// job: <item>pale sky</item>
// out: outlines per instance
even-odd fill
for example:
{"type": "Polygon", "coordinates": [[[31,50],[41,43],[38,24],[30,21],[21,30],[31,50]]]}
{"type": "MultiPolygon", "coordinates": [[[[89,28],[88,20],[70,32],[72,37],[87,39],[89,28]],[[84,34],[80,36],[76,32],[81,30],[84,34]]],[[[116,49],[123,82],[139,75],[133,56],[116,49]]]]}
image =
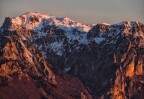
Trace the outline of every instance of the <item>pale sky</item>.
{"type": "Polygon", "coordinates": [[[144,23],[143,4],[143,0],[0,0],[0,26],[3,22],[5,17],[12,17],[19,16],[27,12],[38,12],[47,13],[48,15],[52,15],[58,17],[68,17],[72,19],[73,20],[84,23],[85,24],[91,24],[104,23],[108,23],[112,24],[114,23],[118,23],[122,21],[139,21],[144,23]]]}

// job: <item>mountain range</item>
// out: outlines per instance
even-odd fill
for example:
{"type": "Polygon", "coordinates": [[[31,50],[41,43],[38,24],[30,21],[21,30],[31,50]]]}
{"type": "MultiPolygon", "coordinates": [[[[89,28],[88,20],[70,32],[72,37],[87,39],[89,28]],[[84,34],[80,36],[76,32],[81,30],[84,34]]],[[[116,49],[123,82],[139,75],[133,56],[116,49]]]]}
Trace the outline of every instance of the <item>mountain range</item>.
{"type": "Polygon", "coordinates": [[[144,99],[144,24],[137,21],[130,22],[126,21],[115,24],[109,24],[103,23],[87,25],[74,21],[66,17],[62,18],[59,18],[45,14],[39,13],[26,13],[18,17],[6,17],[3,24],[0,29],[0,98],[5,99],[73,99],[144,99]]]}

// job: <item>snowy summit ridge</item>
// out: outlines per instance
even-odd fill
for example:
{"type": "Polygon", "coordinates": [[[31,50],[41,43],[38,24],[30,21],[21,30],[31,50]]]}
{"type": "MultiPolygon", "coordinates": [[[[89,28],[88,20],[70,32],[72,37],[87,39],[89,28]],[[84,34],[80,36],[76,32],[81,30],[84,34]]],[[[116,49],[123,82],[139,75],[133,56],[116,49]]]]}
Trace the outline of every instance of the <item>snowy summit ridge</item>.
{"type": "Polygon", "coordinates": [[[42,51],[45,56],[48,50],[53,52],[57,54],[55,55],[62,56],[65,52],[64,48],[65,48],[71,53],[73,52],[73,48],[77,50],[82,48],[79,46],[83,46],[83,45],[87,46],[93,42],[94,42],[99,45],[108,43],[112,44],[116,44],[118,39],[126,36],[134,35],[135,37],[140,36],[144,38],[142,31],[143,26],[141,23],[137,22],[123,22],[116,24],[112,24],[112,25],[105,23],[100,23],[96,25],[92,24],[93,25],[84,25],[78,22],[72,20],[66,17],[62,18],[59,18],[54,16],[50,16],[46,14],[38,13],[27,13],[18,17],[8,18],[6,18],[4,23],[2,27],[6,29],[13,30],[21,30],[23,34],[24,35],[20,35],[24,38],[22,39],[27,39],[27,38],[36,45],[38,49],[42,51]],[[25,32],[25,31],[29,31],[30,32],[25,32]],[[73,46],[74,48],[70,47],[73,46]]]}
{"type": "Polygon", "coordinates": [[[88,32],[91,28],[92,27],[88,25],[84,25],[78,22],[72,20],[66,17],[60,18],[58,18],[54,16],[50,16],[46,14],[38,13],[32,13],[28,12],[30,13],[26,13],[18,17],[15,17],[11,18],[11,22],[13,25],[14,26],[10,29],[14,29],[21,28],[21,27],[28,30],[31,30],[36,28],[39,29],[43,28],[46,25],[55,25],[61,28],[76,28],[81,31],[88,32]]]}

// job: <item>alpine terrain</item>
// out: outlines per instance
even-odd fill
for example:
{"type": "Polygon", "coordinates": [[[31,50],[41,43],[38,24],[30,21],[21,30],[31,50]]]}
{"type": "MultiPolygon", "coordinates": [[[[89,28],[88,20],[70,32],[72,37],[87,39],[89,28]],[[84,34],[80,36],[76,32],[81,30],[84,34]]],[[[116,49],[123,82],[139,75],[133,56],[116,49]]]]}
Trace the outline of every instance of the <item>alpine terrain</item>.
{"type": "Polygon", "coordinates": [[[117,24],[112,24],[112,25],[104,23],[87,25],[82,24],[78,22],[72,20],[66,17],[62,18],[59,18],[40,13],[27,13],[17,17],[6,17],[3,24],[0,28],[0,99],[144,99],[144,24],[137,21],[133,22],[129,22],[125,21],[117,24]]]}

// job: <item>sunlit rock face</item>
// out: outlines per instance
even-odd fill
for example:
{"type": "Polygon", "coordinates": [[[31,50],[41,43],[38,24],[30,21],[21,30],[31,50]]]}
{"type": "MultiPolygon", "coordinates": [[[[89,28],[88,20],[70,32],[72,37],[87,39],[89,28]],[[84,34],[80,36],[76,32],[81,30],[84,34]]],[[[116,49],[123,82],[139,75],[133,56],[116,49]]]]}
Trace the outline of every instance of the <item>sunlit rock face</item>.
{"type": "Polygon", "coordinates": [[[0,29],[0,99],[20,99],[18,98],[27,99],[77,99],[75,98],[91,99],[91,96],[84,87],[79,79],[64,73],[59,72],[51,65],[49,61],[46,61],[46,60],[43,54],[37,47],[35,43],[32,43],[32,36],[30,31],[26,29],[21,29],[20,26],[16,30],[16,25],[10,21],[15,19],[11,18],[10,20],[6,21],[9,24],[3,23],[8,26],[2,26],[0,29]]]}
{"type": "MultiPolygon", "coordinates": [[[[43,64],[50,63],[52,67],[58,71],[72,75],[79,78],[83,83],[85,87],[93,97],[97,99],[101,98],[116,99],[127,99],[131,98],[136,99],[139,97],[139,99],[143,99],[144,87],[143,89],[144,80],[143,76],[144,62],[144,25],[139,22],[123,22],[116,24],[109,24],[103,23],[95,25],[84,25],[78,22],[76,22],[68,18],[56,18],[56,17],[38,13],[27,13],[21,16],[13,18],[8,18],[4,23],[1,30],[2,35],[11,34],[21,39],[20,43],[21,47],[26,46],[27,43],[22,44],[22,41],[26,41],[33,45],[29,45],[30,49],[29,50],[23,49],[23,53],[27,54],[20,54],[16,55],[12,52],[9,54],[5,54],[6,57],[10,57],[13,59],[17,59],[17,57],[22,57],[29,62],[42,68],[40,75],[47,76],[55,83],[55,75],[51,69],[46,68],[50,66],[44,65],[44,69],[41,67],[40,60],[45,60],[43,64]],[[42,53],[42,59],[39,59],[40,56],[35,53],[34,48],[42,53]],[[35,55],[38,57],[35,60],[35,55]],[[52,76],[48,76],[49,73],[52,76]]],[[[81,92],[82,97],[89,96],[85,93],[81,92]]],[[[19,51],[12,47],[11,51],[15,50],[17,54],[19,51]]],[[[10,46],[17,45],[14,43],[6,46],[10,46]]],[[[12,38],[13,41],[17,38],[12,38]]],[[[7,51],[7,48],[2,49],[7,51]]]]}

